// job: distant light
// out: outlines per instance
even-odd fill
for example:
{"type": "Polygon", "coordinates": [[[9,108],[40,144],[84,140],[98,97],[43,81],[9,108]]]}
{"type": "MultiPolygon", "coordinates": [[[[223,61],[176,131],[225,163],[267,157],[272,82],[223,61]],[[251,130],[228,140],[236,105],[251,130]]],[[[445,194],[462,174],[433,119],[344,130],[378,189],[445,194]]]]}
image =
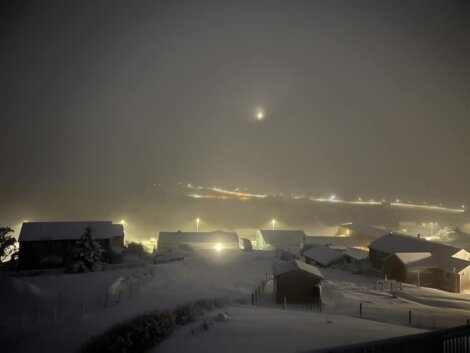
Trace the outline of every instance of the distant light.
{"type": "Polygon", "coordinates": [[[329,199],[330,201],[334,201],[336,198],[336,194],[335,196],[334,194],[330,196],[329,199]]]}
{"type": "Polygon", "coordinates": [[[127,222],[123,219],[121,219],[120,224],[125,225],[126,223],[127,222]]]}
{"type": "Polygon", "coordinates": [[[465,206],[466,205],[461,205],[461,209],[462,207],[464,210],[465,206]]]}
{"type": "Polygon", "coordinates": [[[400,199],[396,199],[396,202],[399,203],[400,203],[400,199]]]}
{"type": "Polygon", "coordinates": [[[214,247],[214,248],[217,252],[221,252],[223,249],[223,247],[222,243],[216,243],[214,247]]]}
{"type": "Polygon", "coordinates": [[[260,111],[259,111],[256,116],[257,120],[262,120],[264,117],[264,113],[260,111]]]}
{"type": "Polygon", "coordinates": [[[276,220],[274,219],[272,219],[272,230],[276,230],[275,229],[276,220]]]}

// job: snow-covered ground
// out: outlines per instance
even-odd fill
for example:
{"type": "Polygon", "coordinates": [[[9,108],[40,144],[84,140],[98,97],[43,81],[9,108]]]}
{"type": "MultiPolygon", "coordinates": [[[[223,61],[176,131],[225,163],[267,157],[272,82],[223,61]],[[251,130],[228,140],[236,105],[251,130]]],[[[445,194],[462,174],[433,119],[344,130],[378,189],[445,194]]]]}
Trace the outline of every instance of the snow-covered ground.
{"type": "MultiPolygon", "coordinates": [[[[14,344],[9,349],[15,352],[50,351],[65,353],[75,352],[93,336],[101,333],[116,324],[150,310],[165,310],[200,299],[226,297],[232,304],[228,307],[229,317],[211,326],[210,330],[191,335],[186,327],[179,328],[169,340],[155,348],[156,352],[184,351],[191,347],[191,351],[228,351],[232,349],[262,352],[266,350],[292,352],[412,333],[418,330],[462,325],[470,315],[470,295],[450,293],[407,285],[394,294],[375,290],[376,278],[357,275],[337,269],[321,269],[327,279],[324,284],[325,312],[321,313],[288,305],[287,311],[274,306],[269,293],[263,297],[257,308],[249,305],[253,291],[271,270],[275,256],[273,252],[245,252],[233,250],[220,252],[212,251],[195,252],[183,260],[154,266],[146,269],[126,269],[74,275],[52,273],[44,276],[24,276],[13,278],[0,278],[0,297],[4,310],[0,311],[0,340],[14,344]],[[119,305],[104,307],[106,293],[114,281],[123,278],[134,278],[130,290],[122,292],[119,305]],[[54,307],[59,297],[63,308],[54,322],[54,307]],[[363,304],[363,320],[359,319],[359,303],[363,304]],[[412,311],[412,327],[408,326],[408,310],[412,311]]],[[[266,290],[273,289],[270,282],[266,290]]]]}
{"type": "Polygon", "coordinates": [[[412,326],[429,329],[437,329],[465,325],[470,316],[470,295],[452,293],[413,285],[403,284],[403,290],[398,289],[381,291],[375,289],[375,282],[376,278],[357,275],[353,275],[347,272],[333,269],[324,269],[323,274],[328,279],[322,288],[326,304],[326,311],[335,314],[359,317],[359,304],[362,303],[364,318],[407,326],[409,322],[409,310],[412,314],[412,326]]]}
{"type": "Polygon", "coordinates": [[[216,352],[233,353],[242,352],[246,353],[269,352],[276,353],[297,352],[328,347],[334,345],[347,344],[422,332],[422,330],[401,326],[341,316],[332,316],[309,311],[295,311],[264,307],[242,306],[232,306],[227,308],[228,317],[220,315],[209,321],[212,323],[207,331],[203,330],[196,324],[181,327],[168,339],[154,349],[153,353],[187,352],[196,353],[216,352]]]}
{"type": "Polygon", "coordinates": [[[0,338],[15,342],[14,352],[46,351],[67,352],[74,352],[90,338],[118,323],[147,311],[171,309],[178,305],[188,303],[198,299],[222,297],[235,301],[248,303],[254,290],[272,267],[273,254],[269,252],[227,251],[219,252],[213,251],[198,252],[188,256],[185,260],[154,266],[154,277],[145,285],[140,286],[140,291],[129,293],[125,292],[120,304],[105,309],[103,304],[105,291],[116,279],[140,270],[134,269],[71,275],[20,277],[14,279],[15,285],[13,289],[9,286],[3,289],[4,296],[8,299],[6,305],[10,308],[8,316],[0,314],[1,331],[0,338]],[[47,309],[47,316],[39,315],[35,318],[33,302],[42,303],[42,298],[56,298],[60,291],[62,304],[75,310],[75,316],[70,308],[66,317],[59,316],[57,322],[53,322],[53,307],[45,305],[47,309]],[[20,313],[24,311],[25,302],[9,294],[11,292],[25,292],[20,297],[27,298],[27,312],[33,317],[21,320],[20,313]],[[12,316],[11,311],[18,311],[18,316],[12,316]],[[22,288],[33,286],[34,291],[22,288]],[[86,303],[83,311],[82,302],[86,303]],[[91,305],[91,302],[102,304],[91,305]]]}

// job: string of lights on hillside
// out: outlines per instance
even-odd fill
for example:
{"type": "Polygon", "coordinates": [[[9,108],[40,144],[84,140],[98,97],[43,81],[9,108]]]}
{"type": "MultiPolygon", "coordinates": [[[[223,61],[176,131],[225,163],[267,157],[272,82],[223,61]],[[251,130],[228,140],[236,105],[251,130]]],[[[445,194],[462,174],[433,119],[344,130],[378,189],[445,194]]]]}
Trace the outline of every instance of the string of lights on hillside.
{"type": "MultiPolygon", "coordinates": [[[[465,206],[463,205],[459,208],[455,208],[433,205],[410,203],[405,203],[397,199],[393,202],[389,202],[385,199],[379,200],[372,199],[364,200],[360,197],[356,200],[343,200],[333,195],[327,198],[321,197],[311,197],[309,198],[303,195],[292,195],[288,198],[295,200],[304,199],[308,199],[314,202],[351,205],[384,205],[398,208],[417,209],[455,213],[465,213],[465,206]]],[[[218,187],[201,187],[203,186],[194,187],[191,183],[183,186],[188,189],[193,190],[187,196],[198,199],[218,199],[222,200],[237,199],[244,201],[248,201],[251,199],[263,199],[269,197],[273,197],[284,196],[281,194],[258,194],[245,192],[238,188],[233,190],[229,190],[218,187]]]]}

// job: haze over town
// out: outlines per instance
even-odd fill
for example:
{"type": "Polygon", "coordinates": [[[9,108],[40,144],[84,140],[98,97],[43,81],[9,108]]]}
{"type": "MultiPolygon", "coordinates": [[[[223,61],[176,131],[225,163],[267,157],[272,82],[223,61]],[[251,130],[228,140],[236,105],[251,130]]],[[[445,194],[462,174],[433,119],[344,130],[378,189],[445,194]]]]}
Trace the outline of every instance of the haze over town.
{"type": "Polygon", "coordinates": [[[95,0],[4,0],[0,2],[1,35],[0,96],[0,308],[0,350],[10,352],[240,352],[344,352],[402,348],[411,353],[418,346],[428,352],[469,352],[470,323],[470,165],[467,160],[470,152],[470,7],[465,1],[305,0],[291,1],[269,0],[95,0]]]}

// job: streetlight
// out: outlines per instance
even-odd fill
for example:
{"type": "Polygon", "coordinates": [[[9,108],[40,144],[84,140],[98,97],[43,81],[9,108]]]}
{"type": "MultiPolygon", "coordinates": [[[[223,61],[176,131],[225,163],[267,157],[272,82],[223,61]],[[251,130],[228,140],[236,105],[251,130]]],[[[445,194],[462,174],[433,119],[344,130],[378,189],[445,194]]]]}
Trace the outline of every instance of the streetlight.
{"type": "Polygon", "coordinates": [[[199,232],[199,226],[200,220],[198,217],[196,220],[196,232],[199,232]]]}
{"type": "Polygon", "coordinates": [[[276,230],[275,229],[276,220],[274,219],[272,219],[272,230],[276,230]]]}

